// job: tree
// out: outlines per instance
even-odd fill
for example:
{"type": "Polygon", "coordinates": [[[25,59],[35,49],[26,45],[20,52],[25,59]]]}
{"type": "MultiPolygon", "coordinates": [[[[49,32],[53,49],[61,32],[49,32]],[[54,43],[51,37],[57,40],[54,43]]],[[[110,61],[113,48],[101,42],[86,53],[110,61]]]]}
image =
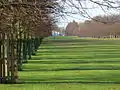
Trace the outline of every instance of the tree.
{"type": "Polygon", "coordinates": [[[72,22],[67,25],[65,34],[68,36],[77,36],[77,32],[79,32],[79,26],[77,22],[74,21],[72,22]]]}
{"type": "Polygon", "coordinates": [[[54,18],[52,14],[55,14],[55,10],[59,9],[59,6],[57,2],[58,1],[52,0],[12,0],[0,0],[0,28],[0,43],[1,41],[0,48],[0,82],[3,83],[9,83],[9,81],[12,83],[16,83],[18,79],[18,75],[17,72],[18,70],[22,70],[22,63],[27,61],[28,57],[30,59],[32,54],[35,54],[35,50],[36,52],[38,48],[41,43],[42,39],[47,36],[50,36],[51,34],[52,29],[51,27],[53,26],[54,18]]]}
{"type": "MultiPolygon", "coordinates": [[[[96,19],[91,16],[90,12],[93,10],[99,9],[100,10],[107,16],[117,14],[119,14],[120,4],[120,2],[117,0],[112,1],[114,0],[59,0],[62,1],[64,3],[64,7],[66,7],[66,9],[64,11],[65,14],[69,16],[73,16],[70,14],[75,14],[79,15],[78,14],[83,17],[97,21],[96,20],[96,19]],[[68,8],[70,9],[68,12],[68,8]]],[[[113,18],[114,20],[115,23],[117,19],[117,18],[113,18]]],[[[105,21],[104,21],[103,23],[109,23],[105,21]]],[[[97,20],[99,22],[103,22],[98,20],[97,20]]]]}

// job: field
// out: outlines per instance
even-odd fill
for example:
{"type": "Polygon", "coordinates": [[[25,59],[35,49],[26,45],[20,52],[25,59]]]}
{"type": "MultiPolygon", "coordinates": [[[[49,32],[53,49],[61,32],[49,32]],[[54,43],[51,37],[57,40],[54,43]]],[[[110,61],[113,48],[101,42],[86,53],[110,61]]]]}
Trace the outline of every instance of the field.
{"type": "Polygon", "coordinates": [[[54,90],[68,90],[66,89],[73,90],[120,90],[120,39],[91,39],[75,37],[56,37],[54,40],[53,36],[45,39],[40,48],[37,52],[35,56],[32,56],[32,60],[29,60],[27,64],[24,64],[23,69],[24,67],[23,71],[19,72],[19,81],[23,84],[5,85],[0,85],[0,89],[3,90],[54,90]]]}

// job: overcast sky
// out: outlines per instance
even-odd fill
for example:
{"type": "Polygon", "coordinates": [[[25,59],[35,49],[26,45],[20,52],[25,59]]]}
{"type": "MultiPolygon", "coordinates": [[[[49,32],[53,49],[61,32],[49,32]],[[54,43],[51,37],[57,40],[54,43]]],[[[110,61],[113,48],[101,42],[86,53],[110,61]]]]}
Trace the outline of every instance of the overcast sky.
{"type": "MultiPolygon", "coordinates": [[[[109,15],[116,14],[117,13],[118,15],[118,10],[110,9],[108,9],[104,7],[104,10],[99,6],[90,2],[91,1],[86,2],[83,2],[82,5],[84,8],[91,8],[86,10],[87,12],[87,15],[86,13],[84,14],[86,17],[82,16],[80,12],[83,10],[80,8],[79,9],[79,10],[73,7],[72,6],[74,5],[68,2],[66,5],[64,2],[65,10],[63,11],[70,12],[74,13],[76,14],[71,14],[65,15],[65,17],[64,18],[60,18],[58,23],[57,23],[59,27],[66,27],[66,26],[68,23],[73,21],[74,20],[77,22],[84,22],[84,21],[89,19],[88,14],[89,14],[90,17],[92,17],[100,15],[109,15]],[[86,18],[87,16],[88,18],[86,18]]],[[[72,0],[77,7],[81,7],[80,6],[77,2],[74,1],[76,0],[72,0]]],[[[62,2],[61,4],[63,4],[62,2]]]]}

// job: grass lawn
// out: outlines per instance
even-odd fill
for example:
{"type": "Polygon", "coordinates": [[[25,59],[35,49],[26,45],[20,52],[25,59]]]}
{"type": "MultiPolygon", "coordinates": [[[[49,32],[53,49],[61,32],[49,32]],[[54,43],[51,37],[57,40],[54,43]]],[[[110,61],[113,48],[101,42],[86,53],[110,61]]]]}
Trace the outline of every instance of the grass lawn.
{"type": "Polygon", "coordinates": [[[49,84],[45,83],[47,84],[23,84],[9,85],[0,85],[0,89],[3,90],[120,90],[120,85],[118,84],[81,84],[75,83],[77,84],[73,83],[74,84],[65,83],[55,84],[57,83],[49,84]]]}
{"type": "Polygon", "coordinates": [[[60,37],[52,38],[54,37],[50,37],[45,39],[41,46],[39,50],[37,51],[36,56],[32,56],[32,60],[29,60],[27,64],[24,64],[23,69],[24,67],[23,71],[19,72],[19,81],[23,83],[21,84],[7,85],[0,85],[0,89],[3,90],[54,90],[68,90],[66,89],[73,90],[120,90],[120,39],[89,39],[85,38],[85,39],[77,37],[60,37]]]}

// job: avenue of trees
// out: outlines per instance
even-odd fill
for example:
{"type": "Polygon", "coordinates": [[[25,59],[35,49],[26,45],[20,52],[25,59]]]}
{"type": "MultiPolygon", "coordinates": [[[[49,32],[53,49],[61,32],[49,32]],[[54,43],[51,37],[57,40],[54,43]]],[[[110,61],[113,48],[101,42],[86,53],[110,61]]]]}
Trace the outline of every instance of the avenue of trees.
{"type": "MultiPolygon", "coordinates": [[[[34,55],[41,43],[44,37],[51,36],[52,30],[54,30],[56,25],[56,22],[59,21],[60,17],[64,18],[65,15],[74,14],[76,13],[82,16],[90,19],[94,21],[103,22],[99,20],[91,17],[87,11],[90,8],[85,6],[85,3],[90,2],[97,5],[98,6],[104,10],[102,11],[106,10],[110,11],[110,9],[115,9],[116,11],[120,9],[119,3],[117,0],[113,1],[114,0],[102,0],[98,1],[94,0],[0,0],[0,83],[16,83],[18,80],[18,70],[22,70],[22,64],[28,61],[27,60],[27,59],[31,59],[31,55],[34,55]],[[66,6],[68,10],[68,6],[69,6],[76,10],[78,12],[73,12],[66,10],[66,6]]],[[[115,17],[113,22],[117,22],[115,17]]],[[[79,27],[80,26],[75,23],[75,26],[79,27]]],[[[90,20],[90,23],[87,24],[88,25],[92,24],[90,20]]],[[[105,21],[104,23],[108,23],[108,20],[107,22],[105,21]]]]}
{"type": "Polygon", "coordinates": [[[55,22],[55,18],[52,14],[56,14],[57,12],[55,13],[55,10],[59,10],[59,6],[57,1],[53,0],[0,0],[0,83],[16,83],[18,80],[18,70],[22,70],[22,64],[27,62],[28,59],[31,59],[31,55],[35,55],[35,53],[40,45],[44,37],[51,36],[52,31],[54,28],[55,22]]]}

